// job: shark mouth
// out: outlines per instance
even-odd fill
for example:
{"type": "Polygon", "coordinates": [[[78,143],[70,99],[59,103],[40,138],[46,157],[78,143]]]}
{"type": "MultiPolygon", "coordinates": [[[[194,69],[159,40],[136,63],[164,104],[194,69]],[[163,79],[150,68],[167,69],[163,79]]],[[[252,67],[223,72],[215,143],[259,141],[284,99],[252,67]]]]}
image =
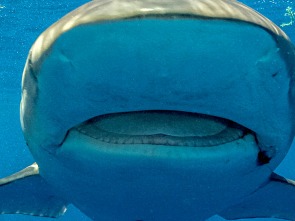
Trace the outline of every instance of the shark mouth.
{"type": "Polygon", "coordinates": [[[73,128],[75,130],[82,134],[103,142],[111,144],[146,144],[153,145],[176,146],[205,147],[216,146],[234,141],[244,137],[250,131],[244,127],[232,121],[217,117],[201,114],[176,111],[137,111],[135,112],[130,112],[120,113],[101,115],[84,122],[73,128]]]}

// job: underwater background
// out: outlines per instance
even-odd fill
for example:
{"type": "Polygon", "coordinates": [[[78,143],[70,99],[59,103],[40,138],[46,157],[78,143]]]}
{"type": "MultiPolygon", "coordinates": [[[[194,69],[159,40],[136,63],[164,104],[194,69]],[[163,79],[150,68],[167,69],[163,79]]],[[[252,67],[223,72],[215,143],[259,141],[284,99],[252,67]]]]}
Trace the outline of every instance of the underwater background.
{"type": "MultiPolygon", "coordinates": [[[[32,45],[39,35],[48,27],[64,15],[90,0],[0,0],[0,103],[0,178],[5,177],[26,167],[32,164],[34,161],[25,143],[21,129],[19,118],[19,105],[21,98],[21,83],[22,73],[29,50],[32,45]]],[[[294,20],[295,0],[242,0],[243,3],[253,8],[267,17],[278,25],[284,24],[282,28],[291,39],[294,44],[295,40],[295,25],[294,20]]],[[[291,159],[295,157],[295,146],[294,143],[286,159],[277,170],[283,175],[291,179],[295,179],[295,164],[291,159]]],[[[68,210],[63,217],[59,218],[60,221],[91,221],[86,216],[73,206],[69,206],[68,210]]],[[[0,220],[8,221],[23,220],[25,221],[50,220],[54,219],[25,216],[23,215],[0,215],[0,220]]],[[[279,220],[280,219],[252,219],[250,220],[261,221],[279,220]]],[[[214,216],[210,221],[222,221],[223,219],[214,216]]]]}

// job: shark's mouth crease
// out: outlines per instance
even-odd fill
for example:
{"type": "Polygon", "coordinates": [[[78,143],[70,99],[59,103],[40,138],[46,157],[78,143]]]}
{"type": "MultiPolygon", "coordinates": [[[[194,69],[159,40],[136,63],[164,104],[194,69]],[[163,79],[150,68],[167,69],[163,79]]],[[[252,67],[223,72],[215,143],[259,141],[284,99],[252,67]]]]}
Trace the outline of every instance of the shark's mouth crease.
{"type": "Polygon", "coordinates": [[[84,122],[72,129],[76,130],[85,135],[93,138],[97,140],[111,144],[145,144],[154,145],[175,146],[206,147],[215,146],[231,142],[242,138],[249,130],[236,123],[222,118],[201,114],[176,111],[138,111],[136,112],[130,112],[120,113],[101,115],[84,122]]]}

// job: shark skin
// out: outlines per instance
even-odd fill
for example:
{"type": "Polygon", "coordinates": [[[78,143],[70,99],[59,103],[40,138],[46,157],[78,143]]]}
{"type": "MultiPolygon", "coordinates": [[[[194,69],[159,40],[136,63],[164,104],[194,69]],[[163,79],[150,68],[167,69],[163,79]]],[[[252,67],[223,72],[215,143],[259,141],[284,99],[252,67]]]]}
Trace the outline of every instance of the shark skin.
{"type": "Polygon", "coordinates": [[[155,1],[151,0],[130,1],[124,0],[108,1],[94,0],[73,11],[58,21],[41,34],[30,50],[23,75],[20,117],[25,139],[36,163],[15,174],[0,180],[0,214],[16,213],[57,218],[65,213],[67,205],[73,204],[93,220],[169,220],[205,220],[217,214],[228,220],[243,218],[272,217],[295,220],[294,208],[295,194],[294,182],[273,172],[287,154],[294,136],[294,96],[295,48],[283,31],[269,20],[252,9],[234,0],[181,0],[176,2],[172,0],[155,1]]]}

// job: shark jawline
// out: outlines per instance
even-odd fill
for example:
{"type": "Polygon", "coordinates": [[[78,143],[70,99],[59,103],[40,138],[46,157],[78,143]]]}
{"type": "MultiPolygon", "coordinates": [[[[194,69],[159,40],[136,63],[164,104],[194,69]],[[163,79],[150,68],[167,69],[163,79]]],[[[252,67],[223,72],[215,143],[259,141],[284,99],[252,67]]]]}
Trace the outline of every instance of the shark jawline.
{"type": "Polygon", "coordinates": [[[217,117],[201,114],[176,111],[150,111],[143,111],[129,112],[101,115],[86,121],[73,128],[75,130],[82,134],[105,143],[114,144],[144,144],[153,145],[176,146],[201,147],[208,147],[220,145],[234,141],[243,138],[249,131],[248,129],[232,121],[217,117]]]}

